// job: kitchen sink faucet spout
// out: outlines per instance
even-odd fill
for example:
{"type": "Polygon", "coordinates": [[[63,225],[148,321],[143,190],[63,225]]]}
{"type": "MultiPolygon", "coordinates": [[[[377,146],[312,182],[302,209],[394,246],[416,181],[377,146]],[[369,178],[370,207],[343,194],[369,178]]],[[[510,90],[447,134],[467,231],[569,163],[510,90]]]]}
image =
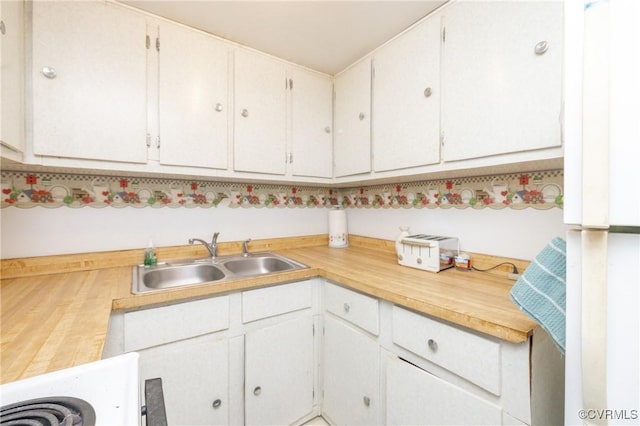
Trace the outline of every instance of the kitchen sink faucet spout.
{"type": "Polygon", "coordinates": [[[202,239],[194,238],[189,239],[189,244],[193,244],[196,242],[198,242],[204,245],[208,251],[211,257],[212,258],[216,258],[217,254],[217,239],[219,235],[219,232],[215,232],[213,236],[212,241],[211,243],[208,243],[202,239]]]}

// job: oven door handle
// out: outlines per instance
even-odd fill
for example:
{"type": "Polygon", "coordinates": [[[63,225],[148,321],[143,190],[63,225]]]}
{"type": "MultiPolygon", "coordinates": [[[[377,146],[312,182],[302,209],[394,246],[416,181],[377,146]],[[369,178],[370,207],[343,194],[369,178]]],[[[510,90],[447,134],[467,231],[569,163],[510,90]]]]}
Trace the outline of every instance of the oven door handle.
{"type": "Polygon", "coordinates": [[[141,414],[146,417],[146,426],[168,426],[165,407],[161,378],[145,379],[145,400],[146,404],[141,409],[141,414]]]}

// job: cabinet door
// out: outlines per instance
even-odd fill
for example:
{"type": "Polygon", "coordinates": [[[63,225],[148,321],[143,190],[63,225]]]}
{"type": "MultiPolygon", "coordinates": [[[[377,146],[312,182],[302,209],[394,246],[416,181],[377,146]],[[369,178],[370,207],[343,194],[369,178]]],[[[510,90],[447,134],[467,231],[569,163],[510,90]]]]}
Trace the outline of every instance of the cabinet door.
{"type": "Polygon", "coordinates": [[[327,314],[325,316],[323,349],[324,353],[324,390],[323,413],[333,424],[364,425],[380,424],[379,415],[382,403],[379,399],[379,347],[377,342],[360,332],[327,314]]]}
{"type": "Polygon", "coordinates": [[[287,83],[285,67],[282,63],[258,54],[238,49],[235,53],[235,80],[234,143],[234,167],[236,171],[278,174],[285,174],[286,168],[286,91],[287,83]]]}
{"type": "Polygon", "coordinates": [[[228,164],[227,145],[228,83],[227,74],[228,70],[227,47],[221,42],[200,32],[169,23],[160,24],[159,81],[160,163],[165,164],[226,169],[228,164]]]}
{"type": "Polygon", "coordinates": [[[33,72],[33,149],[37,155],[145,163],[147,158],[146,133],[146,23],[142,16],[108,2],[55,2],[33,1],[33,72]]]}
{"type": "Polygon", "coordinates": [[[335,78],[334,144],[334,173],[336,177],[346,176],[371,172],[371,119],[370,115],[371,107],[371,63],[368,59],[362,61],[335,78]]]}
{"type": "Polygon", "coordinates": [[[374,69],[372,119],[373,165],[375,171],[385,171],[438,163],[440,158],[440,15],[435,15],[376,52],[374,59],[374,69]]]}
{"type": "Polygon", "coordinates": [[[24,152],[24,34],[23,30],[24,12],[24,3],[20,1],[7,1],[0,4],[0,17],[3,27],[0,37],[0,140],[3,145],[19,152],[24,152]]]}
{"type": "Polygon", "coordinates": [[[139,351],[140,383],[141,394],[144,398],[144,380],[158,377],[162,378],[163,389],[168,425],[229,425],[229,414],[230,406],[228,392],[229,382],[228,361],[229,348],[227,340],[219,340],[215,334],[211,334],[139,351]]]}
{"type": "Polygon", "coordinates": [[[563,35],[563,2],[482,2],[458,2],[444,11],[445,40],[443,46],[443,92],[442,105],[444,141],[443,156],[445,161],[451,161],[554,147],[561,145],[560,132],[563,35]],[[545,41],[549,49],[537,55],[535,47],[545,41]]]}
{"type": "Polygon", "coordinates": [[[501,409],[464,390],[446,382],[421,369],[394,356],[388,358],[387,367],[386,416],[386,424],[393,425],[406,425],[410,424],[431,425],[461,425],[465,424],[484,425],[494,425],[501,424],[501,409]]]}
{"type": "Polygon", "coordinates": [[[296,176],[303,176],[331,178],[333,170],[332,157],[332,94],[333,88],[332,81],[328,77],[296,69],[292,71],[291,99],[292,143],[292,174],[296,176]]]}
{"type": "Polygon", "coordinates": [[[311,314],[247,333],[245,337],[245,424],[279,425],[290,424],[311,412],[313,407],[314,374],[313,349],[313,324],[311,314]]]}

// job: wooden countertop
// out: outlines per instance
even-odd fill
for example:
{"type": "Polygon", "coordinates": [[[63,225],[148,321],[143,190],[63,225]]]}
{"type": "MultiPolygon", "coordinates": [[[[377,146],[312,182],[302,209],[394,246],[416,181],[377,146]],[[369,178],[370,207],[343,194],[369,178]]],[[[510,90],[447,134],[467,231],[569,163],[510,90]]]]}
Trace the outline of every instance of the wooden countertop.
{"type": "Polygon", "coordinates": [[[333,249],[324,245],[305,245],[288,249],[281,245],[262,245],[268,249],[277,248],[277,252],[309,265],[309,269],[259,277],[137,295],[131,294],[131,266],[112,266],[99,269],[11,278],[0,281],[1,299],[1,384],[101,359],[111,311],[161,304],[320,276],[345,286],[414,310],[515,343],[524,342],[537,326],[535,322],[516,308],[509,299],[509,292],[514,282],[502,276],[474,271],[464,272],[450,269],[437,274],[399,266],[388,242],[371,244],[372,239],[351,237],[351,248],[333,249]]]}

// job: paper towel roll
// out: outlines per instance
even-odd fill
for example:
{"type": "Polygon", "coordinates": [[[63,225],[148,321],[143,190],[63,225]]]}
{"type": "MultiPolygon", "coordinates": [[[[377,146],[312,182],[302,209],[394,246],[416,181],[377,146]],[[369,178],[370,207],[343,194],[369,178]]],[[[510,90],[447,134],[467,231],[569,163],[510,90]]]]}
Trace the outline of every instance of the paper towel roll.
{"type": "Polygon", "coordinates": [[[348,247],[348,237],[346,211],[338,207],[329,211],[329,247],[340,248],[348,247]]]}

